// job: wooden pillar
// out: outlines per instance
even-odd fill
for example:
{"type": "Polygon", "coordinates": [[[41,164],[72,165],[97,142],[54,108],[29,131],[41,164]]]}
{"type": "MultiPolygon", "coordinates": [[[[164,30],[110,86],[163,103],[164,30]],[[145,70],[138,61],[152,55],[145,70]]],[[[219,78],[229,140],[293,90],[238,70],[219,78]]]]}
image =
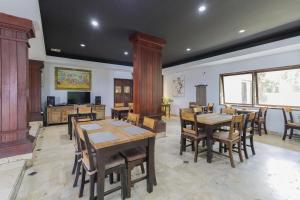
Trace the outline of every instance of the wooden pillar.
{"type": "Polygon", "coordinates": [[[142,33],[135,33],[130,36],[130,40],[133,44],[133,93],[134,113],[138,113],[142,116],[153,116],[161,114],[162,92],[162,63],[161,59],[162,55],[162,49],[166,43],[164,39],[159,38],[142,33]]]}
{"type": "Polygon", "coordinates": [[[28,137],[28,97],[29,93],[28,88],[28,39],[34,37],[34,33],[32,23],[32,21],[2,13],[0,13],[0,91],[0,158],[13,156],[21,154],[32,152],[32,144],[28,137]]]}

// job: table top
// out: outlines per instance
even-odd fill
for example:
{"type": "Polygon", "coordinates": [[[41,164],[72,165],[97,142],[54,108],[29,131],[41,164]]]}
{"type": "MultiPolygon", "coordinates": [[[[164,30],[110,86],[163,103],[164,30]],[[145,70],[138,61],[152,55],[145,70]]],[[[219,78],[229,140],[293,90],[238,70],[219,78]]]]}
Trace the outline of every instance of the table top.
{"type": "Polygon", "coordinates": [[[112,108],[113,110],[118,111],[127,111],[128,110],[129,112],[129,107],[116,107],[112,108]]]}
{"type": "Polygon", "coordinates": [[[207,114],[201,114],[197,116],[197,119],[198,123],[204,124],[207,125],[216,125],[224,123],[231,122],[232,118],[232,115],[223,114],[219,113],[211,113],[207,114]]]}
{"type": "Polygon", "coordinates": [[[236,112],[259,112],[259,109],[249,108],[234,108],[238,111],[236,112]]]}
{"type": "Polygon", "coordinates": [[[95,121],[85,122],[78,123],[77,128],[78,134],[79,134],[81,138],[83,138],[83,134],[82,129],[80,126],[81,125],[93,124],[94,127],[96,123],[100,128],[96,130],[91,130],[87,131],[89,135],[89,137],[97,138],[98,141],[103,141],[97,143],[92,140],[90,140],[90,141],[92,145],[95,149],[101,149],[121,144],[128,143],[149,138],[155,137],[157,135],[156,134],[152,132],[130,124],[123,121],[120,121],[108,119],[108,120],[95,121]]]}

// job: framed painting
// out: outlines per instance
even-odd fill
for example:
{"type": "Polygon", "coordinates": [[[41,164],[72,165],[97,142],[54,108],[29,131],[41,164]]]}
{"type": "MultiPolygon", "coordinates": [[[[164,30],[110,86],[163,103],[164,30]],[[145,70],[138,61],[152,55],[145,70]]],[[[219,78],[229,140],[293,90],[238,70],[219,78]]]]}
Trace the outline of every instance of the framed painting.
{"type": "Polygon", "coordinates": [[[60,90],[91,90],[91,71],[89,70],[75,69],[69,68],[55,67],[55,89],[60,90]]]}
{"type": "Polygon", "coordinates": [[[173,78],[172,83],[172,91],[173,97],[180,97],[184,96],[185,84],[185,82],[184,75],[177,75],[173,78]]]}

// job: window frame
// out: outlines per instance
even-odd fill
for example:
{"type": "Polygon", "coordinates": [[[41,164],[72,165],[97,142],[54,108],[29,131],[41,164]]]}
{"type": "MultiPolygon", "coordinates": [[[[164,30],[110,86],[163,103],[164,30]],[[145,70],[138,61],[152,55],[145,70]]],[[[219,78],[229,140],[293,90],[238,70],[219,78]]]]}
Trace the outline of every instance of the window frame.
{"type": "Polygon", "coordinates": [[[267,106],[275,108],[278,108],[288,106],[294,108],[300,108],[300,106],[282,105],[264,104],[260,104],[259,101],[258,80],[258,73],[266,72],[283,71],[287,70],[300,69],[300,65],[293,65],[289,66],[280,67],[261,69],[244,71],[238,72],[228,73],[224,73],[219,75],[219,104],[222,105],[226,105],[226,104],[230,105],[245,106],[258,107],[263,106],[267,106]],[[234,103],[227,103],[225,100],[224,76],[244,75],[242,74],[252,74],[252,104],[234,103]]]}

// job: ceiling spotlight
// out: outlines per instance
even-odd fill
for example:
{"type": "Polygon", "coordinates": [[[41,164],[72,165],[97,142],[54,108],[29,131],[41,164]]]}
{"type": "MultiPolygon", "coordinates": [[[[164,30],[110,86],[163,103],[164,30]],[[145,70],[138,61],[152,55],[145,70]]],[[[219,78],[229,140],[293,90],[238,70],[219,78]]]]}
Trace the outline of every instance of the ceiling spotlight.
{"type": "Polygon", "coordinates": [[[128,55],[129,54],[126,50],[124,53],[124,55],[128,55]]]}
{"type": "Polygon", "coordinates": [[[199,7],[198,10],[198,11],[202,13],[203,12],[206,10],[206,6],[204,5],[203,5],[199,7]]]}
{"type": "Polygon", "coordinates": [[[60,53],[61,51],[61,49],[53,48],[49,49],[53,52],[55,52],[60,53]]]}
{"type": "Polygon", "coordinates": [[[91,20],[91,25],[94,27],[98,27],[99,25],[98,21],[94,20],[91,20]]]}
{"type": "Polygon", "coordinates": [[[189,48],[186,49],[187,53],[188,52],[192,50],[189,48]]]}
{"type": "Polygon", "coordinates": [[[243,33],[247,30],[242,29],[238,31],[240,32],[238,33],[243,33]]]}
{"type": "Polygon", "coordinates": [[[82,43],[82,44],[79,45],[82,47],[86,47],[86,45],[82,43]]]}

